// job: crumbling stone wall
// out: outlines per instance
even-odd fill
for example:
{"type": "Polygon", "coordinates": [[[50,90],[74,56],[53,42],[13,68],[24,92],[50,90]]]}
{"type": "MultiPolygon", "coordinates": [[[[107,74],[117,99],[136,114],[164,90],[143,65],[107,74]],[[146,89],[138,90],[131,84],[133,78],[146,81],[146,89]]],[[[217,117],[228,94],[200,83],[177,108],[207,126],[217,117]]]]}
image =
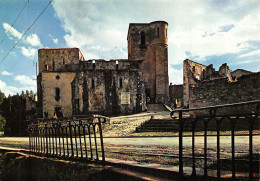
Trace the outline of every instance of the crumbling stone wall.
{"type": "Polygon", "coordinates": [[[211,81],[216,79],[220,79],[222,78],[227,79],[228,82],[233,82],[234,80],[227,64],[225,63],[221,65],[218,71],[215,71],[212,64],[211,64],[207,66],[194,62],[190,60],[186,59],[183,63],[183,92],[184,106],[189,107],[189,101],[192,99],[190,95],[191,94],[190,89],[191,91],[191,87],[199,87],[203,82],[207,81],[211,81]]]}
{"type": "Polygon", "coordinates": [[[39,66],[39,73],[44,72],[53,71],[57,71],[62,67],[66,65],[76,64],[80,63],[79,62],[84,60],[84,58],[82,54],[78,48],[52,48],[50,49],[48,48],[38,49],[38,56],[39,62],[38,60],[39,66]]]}
{"type": "Polygon", "coordinates": [[[178,85],[174,85],[170,84],[169,89],[170,103],[174,103],[172,104],[176,103],[178,107],[181,107],[183,104],[183,86],[182,84],[178,85]]]}
{"type": "Polygon", "coordinates": [[[167,30],[168,26],[167,22],[161,21],[156,21],[148,24],[146,23],[132,23],[129,25],[128,36],[128,59],[132,61],[143,61],[141,69],[142,69],[145,88],[146,94],[148,99],[148,103],[166,103],[169,97],[169,93],[168,66],[168,41],[167,30]]]}
{"type": "Polygon", "coordinates": [[[194,86],[198,84],[200,81],[201,77],[203,77],[203,69],[204,71],[207,67],[207,66],[194,62],[190,60],[186,59],[183,63],[183,102],[184,106],[188,106],[189,104],[190,86],[194,86]]]}
{"type": "Polygon", "coordinates": [[[43,117],[46,110],[48,113],[48,117],[52,117],[55,109],[59,108],[62,110],[63,116],[68,117],[74,115],[96,113],[108,115],[126,114],[130,113],[139,112],[145,110],[145,99],[144,86],[142,76],[142,71],[140,71],[142,61],[129,61],[124,59],[107,61],[103,60],[93,60],[83,61],[84,59],[78,48],[74,48],[70,49],[39,49],[39,67],[40,71],[37,79],[38,95],[39,99],[38,112],[39,117],[43,117]],[[121,100],[122,96],[127,96],[127,103],[121,100]],[[50,66],[48,70],[44,69],[46,65],[50,66]],[[55,66],[53,66],[53,61],[54,59],[55,66]]]}
{"type": "Polygon", "coordinates": [[[138,68],[139,65],[134,62],[119,60],[113,61],[95,60],[94,64],[92,59],[83,63],[82,64],[84,72],[81,72],[79,76],[76,77],[72,84],[74,88],[75,96],[73,93],[73,102],[78,102],[79,105],[73,103],[73,111],[75,108],[75,112],[82,114],[99,113],[106,115],[111,115],[126,114],[140,112],[145,110],[145,100],[144,87],[142,79],[142,72],[138,69],[130,69],[133,68],[138,68]],[[121,99],[128,95],[128,103],[121,99]],[[83,79],[86,83],[78,83],[83,79]]]}
{"type": "Polygon", "coordinates": [[[246,70],[240,69],[238,69],[232,72],[231,73],[233,79],[235,80],[237,78],[242,76],[243,75],[247,75],[252,73],[254,73],[246,70]]]}
{"type": "Polygon", "coordinates": [[[117,114],[125,114],[143,111],[146,107],[146,99],[150,103],[167,103],[169,99],[168,60],[168,37],[167,33],[168,23],[163,21],[157,21],[146,24],[130,24],[127,38],[128,44],[128,60],[123,59],[106,61],[104,60],[92,60],[86,61],[78,48],[46,48],[38,50],[39,70],[39,74],[37,80],[39,102],[38,109],[38,115],[42,118],[43,112],[48,111],[50,118],[56,108],[61,108],[65,117],[78,114],[95,113],[103,113],[108,115],[117,114]],[[60,74],[59,79],[57,79],[57,74],[60,74]]]}
{"type": "Polygon", "coordinates": [[[258,100],[260,99],[260,72],[247,75],[241,76],[238,80],[234,82],[230,82],[227,78],[222,78],[209,81],[205,81],[201,82],[199,86],[194,87],[190,85],[190,101],[189,99],[190,108],[199,107],[218,105],[249,101],[258,100]]]}

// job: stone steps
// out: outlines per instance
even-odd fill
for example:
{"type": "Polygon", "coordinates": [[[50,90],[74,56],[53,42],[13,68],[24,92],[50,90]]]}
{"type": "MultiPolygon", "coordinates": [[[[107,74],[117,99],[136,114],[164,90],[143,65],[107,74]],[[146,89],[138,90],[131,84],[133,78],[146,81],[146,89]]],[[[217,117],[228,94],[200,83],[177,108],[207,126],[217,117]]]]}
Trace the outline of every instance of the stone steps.
{"type": "Polygon", "coordinates": [[[163,104],[148,104],[146,105],[149,112],[156,112],[169,111],[168,108],[167,110],[163,104]]]}
{"type": "MultiPolygon", "coordinates": [[[[136,128],[136,132],[174,132],[179,131],[179,119],[155,119],[151,118],[151,119],[141,124],[142,125],[136,128]]],[[[191,119],[189,118],[183,118],[183,130],[186,131],[191,131],[192,129],[191,119]]],[[[203,127],[203,125],[198,123],[196,127],[198,129],[202,129],[203,127]]]]}

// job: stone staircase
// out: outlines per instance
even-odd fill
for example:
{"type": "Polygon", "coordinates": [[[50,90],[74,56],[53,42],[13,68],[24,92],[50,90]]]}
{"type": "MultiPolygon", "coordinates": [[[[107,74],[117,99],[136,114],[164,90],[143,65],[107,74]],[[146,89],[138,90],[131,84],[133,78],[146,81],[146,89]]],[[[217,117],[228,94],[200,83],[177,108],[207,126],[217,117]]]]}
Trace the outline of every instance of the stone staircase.
{"type": "Polygon", "coordinates": [[[158,112],[169,111],[168,108],[167,110],[163,104],[148,104],[146,105],[149,112],[158,112]]]}
{"type": "Polygon", "coordinates": [[[151,119],[143,123],[140,127],[136,128],[136,132],[169,132],[177,130],[179,125],[178,122],[178,120],[170,119],[155,119],[151,118],[151,119]]]}
{"type": "MultiPolygon", "coordinates": [[[[179,120],[178,118],[172,119],[174,118],[166,119],[157,119],[151,118],[151,119],[143,123],[138,127],[136,128],[136,132],[174,132],[179,131],[179,120]]],[[[183,131],[190,131],[192,130],[192,126],[191,119],[189,118],[183,118],[183,131]]],[[[198,127],[201,131],[203,127],[203,125],[198,123],[196,127],[198,130],[198,127]]]]}

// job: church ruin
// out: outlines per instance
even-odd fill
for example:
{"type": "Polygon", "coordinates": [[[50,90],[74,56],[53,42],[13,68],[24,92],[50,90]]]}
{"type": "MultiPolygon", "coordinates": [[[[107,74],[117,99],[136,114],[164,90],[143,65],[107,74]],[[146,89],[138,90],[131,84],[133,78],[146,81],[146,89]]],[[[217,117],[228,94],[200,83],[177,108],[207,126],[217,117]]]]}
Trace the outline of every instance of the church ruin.
{"type": "Polygon", "coordinates": [[[128,59],[122,59],[106,61],[104,60],[85,60],[81,52],[78,48],[44,48],[38,50],[39,74],[37,78],[38,106],[38,116],[43,117],[43,112],[48,112],[48,117],[51,117],[55,111],[61,111],[65,117],[83,114],[91,114],[95,113],[107,115],[114,115],[136,113],[146,110],[146,103],[155,103],[159,104],[167,102],[169,97],[168,68],[168,40],[167,33],[168,23],[164,21],[157,21],[149,23],[133,23],[129,24],[127,39],[128,45],[128,59]]]}

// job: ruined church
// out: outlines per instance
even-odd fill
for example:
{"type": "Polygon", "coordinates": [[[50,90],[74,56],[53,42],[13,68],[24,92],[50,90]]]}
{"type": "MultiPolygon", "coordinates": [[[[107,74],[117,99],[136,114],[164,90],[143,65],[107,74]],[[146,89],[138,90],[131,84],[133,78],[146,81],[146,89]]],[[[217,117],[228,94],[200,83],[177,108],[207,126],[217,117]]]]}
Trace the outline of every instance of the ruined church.
{"type": "Polygon", "coordinates": [[[127,36],[128,50],[128,59],[120,59],[107,61],[103,60],[86,60],[78,48],[44,48],[38,50],[38,56],[39,74],[37,78],[38,108],[38,117],[44,117],[44,112],[46,117],[51,117],[55,111],[61,111],[65,117],[84,114],[91,114],[114,115],[136,113],[146,110],[146,104],[153,103],[158,104],[167,103],[169,98],[168,61],[168,34],[167,36],[168,23],[164,21],[157,21],[149,23],[130,23],[127,36]]]}

